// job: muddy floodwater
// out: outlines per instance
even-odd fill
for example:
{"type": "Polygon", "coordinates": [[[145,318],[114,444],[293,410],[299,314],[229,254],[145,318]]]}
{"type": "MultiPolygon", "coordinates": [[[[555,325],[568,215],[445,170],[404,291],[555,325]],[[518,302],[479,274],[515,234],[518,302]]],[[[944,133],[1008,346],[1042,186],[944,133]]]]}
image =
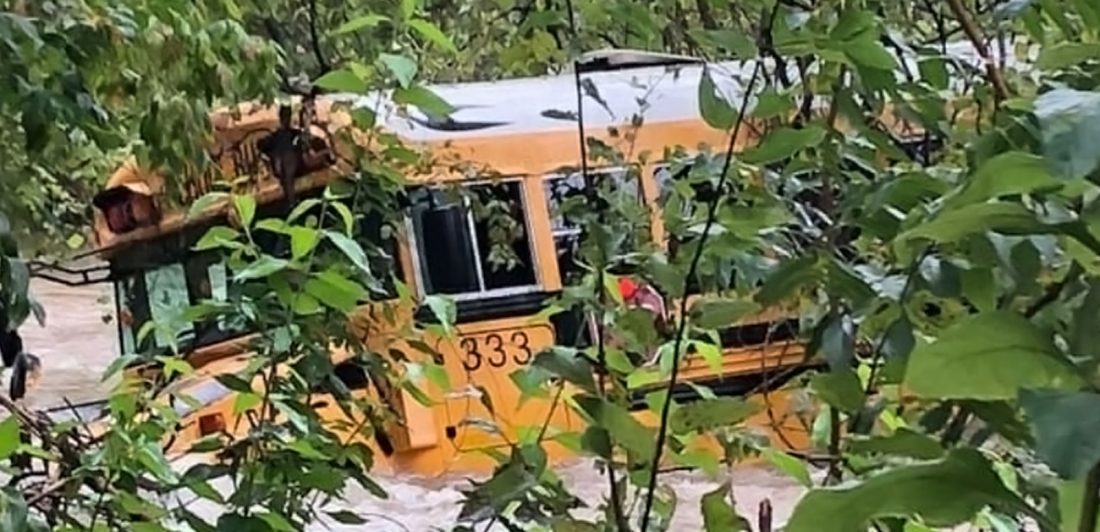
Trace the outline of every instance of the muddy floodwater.
{"type": "MultiPolygon", "coordinates": [[[[21,329],[26,349],[42,359],[43,375],[38,388],[28,402],[32,406],[43,407],[94,400],[103,397],[111,387],[100,378],[118,352],[117,328],[110,318],[114,310],[113,292],[109,284],[72,288],[36,280],[31,288],[47,312],[46,327],[40,327],[31,320],[21,329]]],[[[381,477],[379,482],[389,493],[388,499],[380,500],[356,488],[351,488],[339,508],[352,510],[369,520],[369,524],[353,526],[319,522],[317,530],[367,530],[383,532],[449,530],[458,513],[462,498],[460,489],[470,484],[467,479],[455,476],[442,478],[381,477]]],[[[771,500],[777,524],[786,519],[802,490],[796,483],[761,467],[746,466],[733,471],[731,479],[738,506],[743,515],[753,515],[763,499],[771,500]]],[[[664,479],[676,487],[679,503],[672,529],[678,531],[703,530],[699,505],[701,496],[716,487],[722,479],[710,479],[698,474],[670,473],[664,479]]],[[[575,495],[595,508],[605,493],[606,482],[587,461],[579,461],[565,467],[561,474],[575,495]]],[[[214,508],[196,508],[202,515],[216,515],[214,508]]]]}

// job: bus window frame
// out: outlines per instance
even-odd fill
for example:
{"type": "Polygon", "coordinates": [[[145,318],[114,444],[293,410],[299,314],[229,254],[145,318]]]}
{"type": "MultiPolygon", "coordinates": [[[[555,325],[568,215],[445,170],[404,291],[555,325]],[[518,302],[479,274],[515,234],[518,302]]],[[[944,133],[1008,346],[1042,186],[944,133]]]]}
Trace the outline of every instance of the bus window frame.
{"type": "MultiPolygon", "coordinates": [[[[425,273],[422,267],[421,249],[411,206],[404,216],[403,224],[410,265],[417,296],[422,300],[430,295],[444,295],[458,302],[485,300],[538,293],[545,290],[546,282],[538,246],[534,237],[534,226],[529,206],[531,194],[528,189],[531,182],[526,175],[506,175],[498,177],[465,180],[457,182],[427,183],[408,187],[409,193],[418,189],[433,191],[445,190],[448,186],[457,186],[469,189],[478,186],[515,183],[518,187],[529,256],[535,282],[532,284],[453,294],[428,294],[426,288],[425,273]]],[[[476,224],[472,212],[466,211],[465,217],[475,257],[475,266],[479,280],[479,286],[484,286],[484,276],[481,256],[476,231],[476,224]]]]}

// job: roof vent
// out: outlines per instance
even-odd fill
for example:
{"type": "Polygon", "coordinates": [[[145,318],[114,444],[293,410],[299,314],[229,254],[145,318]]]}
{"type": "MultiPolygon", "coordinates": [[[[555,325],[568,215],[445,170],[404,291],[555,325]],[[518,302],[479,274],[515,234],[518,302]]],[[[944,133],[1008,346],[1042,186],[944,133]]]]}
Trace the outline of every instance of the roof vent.
{"type": "Polygon", "coordinates": [[[703,60],[695,57],[631,49],[604,49],[583,54],[577,59],[576,66],[577,70],[583,73],[587,72],[610,71],[637,68],[694,64],[703,64],[703,60]]]}

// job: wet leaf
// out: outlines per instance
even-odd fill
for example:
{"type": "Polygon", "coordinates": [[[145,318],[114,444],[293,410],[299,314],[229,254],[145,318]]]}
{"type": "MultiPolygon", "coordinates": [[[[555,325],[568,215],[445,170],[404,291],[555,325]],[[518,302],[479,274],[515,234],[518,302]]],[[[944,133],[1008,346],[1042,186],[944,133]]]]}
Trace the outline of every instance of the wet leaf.
{"type": "Polygon", "coordinates": [[[704,521],[704,527],[707,532],[729,532],[752,531],[748,521],[739,515],[730,503],[731,486],[727,481],[714,490],[704,494],[701,500],[701,509],[704,521]]]}
{"type": "Polygon", "coordinates": [[[1071,479],[1083,478],[1094,465],[1100,462],[1100,395],[1086,392],[1069,392],[1054,390],[1025,390],[1020,391],[1020,404],[1026,413],[1032,427],[1038,454],[1054,471],[1064,478],[1071,479]]]}
{"type": "Polygon", "coordinates": [[[717,398],[695,401],[683,405],[679,405],[671,415],[669,421],[669,428],[675,433],[679,434],[700,431],[707,431],[723,427],[735,426],[759,412],[761,409],[760,405],[733,397],[717,397],[717,398]]]}
{"type": "Polygon", "coordinates": [[[877,475],[857,484],[844,487],[814,489],[800,500],[785,528],[785,532],[848,532],[865,529],[875,517],[920,516],[928,526],[949,527],[965,523],[988,505],[1011,514],[1026,510],[1026,503],[1006,488],[985,458],[976,450],[960,447],[942,460],[899,468],[877,475]]]}
{"type": "Polygon", "coordinates": [[[594,424],[606,430],[613,440],[620,446],[633,453],[633,461],[643,463],[651,459],[655,451],[656,434],[654,429],[643,425],[621,406],[600,398],[589,396],[582,396],[575,399],[580,408],[592,418],[594,424]]]}
{"type": "Polygon", "coordinates": [[[193,219],[203,214],[209,209],[215,205],[228,199],[230,195],[224,192],[212,192],[202,196],[193,202],[188,212],[187,219],[193,219]]]}
{"type": "Polygon", "coordinates": [[[1057,88],[1044,93],[1035,100],[1035,115],[1039,120],[1043,138],[1044,156],[1048,162],[1057,173],[1066,178],[1074,178],[1086,176],[1094,171],[1100,163],[1100,147],[1093,141],[1100,136],[1100,92],[1084,91],[1062,88],[1057,88]]]}
{"type": "Polygon", "coordinates": [[[379,56],[379,59],[382,63],[394,76],[402,88],[408,88],[411,84],[416,75],[418,68],[417,63],[413,60],[405,56],[384,53],[379,56]]]}
{"type": "Polygon", "coordinates": [[[737,111],[731,103],[726,100],[724,95],[719,92],[708,67],[704,67],[698,90],[698,96],[701,116],[708,125],[716,129],[727,130],[732,128],[736,118],[737,111]]]}
{"type": "Polygon", "coordinates": [[[304,285],[305,292],[309,294],[325,305],[345,313],[353,311],[366,296],[366,289],[357,283],[344,277],[333,270],[328,270],[310,278],[304,285]]]}
{"type": "Polygon", "coordinates": [[[435,319],[449,334],[453,332],[453,326],[457,319],[457,307],[454,301],[449,297],[437,295],[426,296],[424,303],[431,311],[435,319]]]}
{"type": "Polygon", "coordinates": [[[742,158],[746,163],[762,165],[779,162],[792,156],[804,149],[819,144],[825,137],[826,131],[818,126],[809,126],[803,129],[781,128],[773,131],[764,138],[760,144],[745,153],[742,158]]]}
{"type": "Polygon", "coordinates": [[[427,115],[439,117],[447,117],[455,111],[454,107],[431,90],[421,85],[413,85],[406,88],[401,88],[395,91],[393,99],[397,104],[411,105],[418,108],[427,115]]]}
{"type": "Polygon", "coordinates": [[[235,212],[240,224],[244,227],[251,227],[253,221],[255,216],[257,206],[255,198],[247,194],[242,195],[233,195],[232,199],[235,212]]]}
{"type": "Polygon", "coordinates": [[[797,458],[779,450],[772,448],[767,448],[762,451],[762,456],[785,474],[796,480],[805,487],[812,487],[813,483],[808,470],[805,464],[797,458]]]}
{"type": "Polygon", "coordinates": [[[453,53],[458,53],[451,39],[444,34],[436,25],[429,21],[422,19],[414,19],[408,21],[408,25],[418,33],[426,40],[437,45],[446,51],[453,53]]]}
{"type": "Polygon", "coordinates": [[[541,368],[558,377],[589,392],[595,392],[597,388],[593,375],[593,369],[591,364],[577,349],[555,346],[537,354],[531,366],[541,368]]]}
{"type": "Polygon", "coordinates": [[[945,451],[937,441],[927,435],[904,428],[899,428],[891,435],[848,440],[847,446],[848,452],[864,454],[880,454],[926,460],[941,458],[945,451]]]}
{"type": "Polygon", "coordinates": [[[957,206],[969,203],[975,203],[1010,195],[1024,194],[1040,191],[1049,191],[1057,189],[1060,185],[1048,169],[1046,163],[1041,157],[1027,153],[1014,151],[998,155],[986,161],[982,165],[967,181],[966,185],[959,194],[948,202],[948,206],[957,206]]]}
{"type": "Polygon", "coordinates": [[[20,424],[17,417],[10,415],[0,423],[0,460],[6,459],[14,453],[21,443],[19,438],[20,424]]]}
{"type": "Polygon", "coordinates": [[[864,403],[864,391],[861,386],[858,376],[851,369],[845,369],[818,374],[811,381],[810,385],[815,394],[828,404],[845,412],[855,412],[862,408],[864,403]]]}
{"type": "Polygon", "coordinates": [[[341,69],[328,72],[313,82],[315,86],[330,91],[336,92],[360,94],[365,92],[367,88],[366,82],[359,77],[356,73],[349,69],[341,69]]]}
{"type": "Polygon", "coordinates": [[[326,512],[331,518],[341,524],[356,525],[366,524],[368,521],[357,514],[346,510],[340,510],[342,511],[330,512],[326,512]]]}
{"type": "Polygon", "coordinates": [[[1091,59],[1100,59],[1100,44],[1096,43],[1061,42],[1042,47],[1036,65],[1039,69],[1050,70],[1063,69],[1091,59]]]}
{"type": "Polygon", "coordinates": [[[371,275],[371,270],[366,253],[358,243],[349,237],[341,233],[329,230],[324,231],[325,237],[331,242],[362,272],[367,275],[371,275]]]}
{"type": "Polygon", "coordinates": [[[898,236],[901,241],[919,238],[926,238],[940,243],[956,242],[967,236],[992,231],[1007,234],[1039,234],[1051,231],[1037,220],[1034,214],[1018,203],[993,202],[973,204],[942,212],[931,220],[898,236]]]}
{"type": "Polygon", "coordinates": [[[333,35],[338,35],[355,32],[367,28],[373,28],[384,22],[389,21],[388,17],[376,14],[369,14],[356,17],[341,25],[337,29],[333,31],[333,35]]]}
{"type": "Polygon", "coordinates": [[[242,270],[236,273],[234,277],[235,282],[264,278],[287,268],[290,264],[287,260],[267,255],[263,255],[242,270]]]}
{"type": "Polygon", "coordinates": [[[783,301],[794,295],[797,291],[821,278],[821,272],[818,266],[817,256],[806,256],[796,259],[786,261],[768,277],[763,286],[756,295],[756,300],[766,307],[783,301]]]}
{"type": "Polygon", "coordinates": [[[229,227],[223,226],[215,226],[210,228],[198,242],[192,247],[196,251],[201,251],[225,247],[227,243],[233,243],[241,235],[238,231],[229,227]]]}
{"type": "Polygon", "coordinates": [[[947,399],[970,399],[991,400],[1015,398],[1019,389],[1046,387],[1059,389],[1074,388],[1081,384],[1081,380],[1056,349],[1050,336],[1026,319],[1010,311],[995,311],[964,318],[943,332],[937,341],[916,347],[910,356],[905,382],[910,391],[920,397],[947,399]]]}
{"type": "Polygon", "coordinates": [[[304,227],[291,227],[289,231],[291,239],[292,258],[299,259],[303,258],[315,248],[320,239],[320,232],[315,229],[304,227]]]}
{"type": "Polygon", "coordinates": [[[697,301],[693,304],[690,312],[693,324],[698,327],[705,329],[718,329],[733,326],[743,318],[759,311],[761,306],[750,301],[727,299],[703,299],[697,301]]]}

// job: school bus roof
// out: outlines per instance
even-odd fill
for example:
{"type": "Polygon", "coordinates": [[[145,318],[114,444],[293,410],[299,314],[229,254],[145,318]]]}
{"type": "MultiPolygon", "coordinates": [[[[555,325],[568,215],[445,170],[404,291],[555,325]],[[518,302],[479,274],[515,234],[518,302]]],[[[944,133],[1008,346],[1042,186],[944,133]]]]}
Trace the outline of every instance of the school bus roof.
{"type": "MultiPolygon", "coordinates": [[[[538,77],[433,85],[428,88],[455,109],[446,119],[431,116],[413,107],[399,108],[388,91],[368,94],[328,94],[317,99],[317,123],[346,128],[351,122],[348,113],[333,107],[337,104],[374,110],[380,128],[396,135],[415,148],[448,153],[454,158],[489,167],[503,174],[534,174],[579,164],[576,81],[573,71],[560,74],[538,77]]],[[[694,65],[686,58],[610,50],[589,56],[616,70],[584,72],[582,84],[585,134],[607,139],[609,128],[629,125],[636,114],[645,119],[636,142],[638,150],[659,150],[673,142],[690,148],[702,144],[721,144],[724,133],[707,128],[699,113],[700,81],[708,73],[716,90],[730,102],[740,102],[756,62],[747,60],[694,65]],[[638,64],[659,63],[655,66],[621,68],[624,62],[638,64]]],[[[214,131],[213,152],[225,152],[274,129],[278,123],[276,106],[244,103],[233,108],[218,110],[210,116],[214,131]]],[[[163,189],[163,177],[139,168],[131,160],[108,179],[107,189],[123,186],[144,194],[158,195],[163,189]]],[[[96,213],[95,236],[101,247],[143,239],[182,227],[184,222],[169,215],[159,227],[118,236],[108,231],[100,213],[96,213]]],[[[955,42],[947,46],[947,58],[980,67],[982,62],[968,42],[955,42]]],[[[270,182],[253,190],[260,202],[273,201],[282,195],[270,182]]],[[[429,175],[407,177],[414,182],[463,178],[434,168],[429,175]]],[[[344,167],[302,182],[303,189],[314,186],[350,169],[344,167]]],[[[917,67],[916,57],[909,54],[902,60],[914,72],[917,67]]],[[[1020,67],[1010,49],[1005,60],[1009,67],[1020,67]]],[[[766,68],[772,72],[776,66],[767,60],[766,68]]],[[[233,162],[222,160],[223,168],[233,162]]]]}

